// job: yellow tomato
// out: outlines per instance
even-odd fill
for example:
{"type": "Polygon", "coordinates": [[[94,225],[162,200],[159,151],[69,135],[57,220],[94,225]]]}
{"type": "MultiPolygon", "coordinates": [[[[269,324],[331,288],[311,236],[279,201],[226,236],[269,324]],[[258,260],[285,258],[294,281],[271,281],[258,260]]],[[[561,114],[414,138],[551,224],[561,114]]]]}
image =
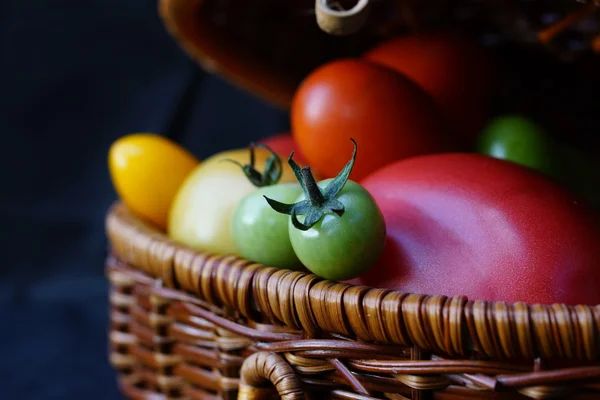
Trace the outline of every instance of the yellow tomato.
{"type": "MultiPolygon", "coordinates": [[[[241,164],[248,164],[250,159],[249,149],[237,149],[216,154],[205,160],[187,177],[176,196],[171,209],[168,228],[168,233],[171,238],[200,250],[220,254],[238,254],[231,231],[232,216],[239,201],[248,194],[257,189],[247,178],[240,167],[224,159],[234,160],[241,164]]],[[[263,148],[255,148],[255,168],[262,173],[270,153],[263,148]]],[[[282,160],[282,175],[279,182],[296,182],[295,175],[286,161],[282,160]]]]}
{"type": "Polygon", "coordinates": [[[169,210],[174,197],[185,178],[198,164],[199,160],[182,147],[166,138],[151,133],[136,133],[122,137],[114,142],[109,151],[109,169],[113,184],[118,195],[133,213],[152,222],[160,228],[166,229],[169,210]]]}

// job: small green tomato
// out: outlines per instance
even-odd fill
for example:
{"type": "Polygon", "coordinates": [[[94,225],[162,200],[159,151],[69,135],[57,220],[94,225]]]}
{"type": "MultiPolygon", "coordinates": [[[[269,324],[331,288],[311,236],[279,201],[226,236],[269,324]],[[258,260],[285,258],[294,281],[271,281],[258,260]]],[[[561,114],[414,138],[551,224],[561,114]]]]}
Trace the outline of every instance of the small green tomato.
{"type": "Polygon", "coordinates": [[[508,116],[498,117],[491,121],[478,138],[477,147],[478,152],[495,158],[507,160],[540,171],[548,176],[555,177],[559,174],[560,168],[554,144],[542,127],[532,120],[519,116],[508,116]]]}
{"type": "Polygon", "coordinates": [[[287,202],[294,201],[302,192],[301,186],[296,183],[283,183],[270,186],[261,187],[243,198],[237,206],[232,219],[232,234],[238,251],[242,257],[255,262],[275,267],[289,269],[299,269],[302,265],[293,249],[288,232],[288,217],[273,210],[264,199],[265,195],[287,202]]]}
{"type": "Polygon", "coordinates": [[[304,192],[293,204],[286,204],[265,196],[268,202],[274,210],[291,216],[288,223],[289,236],[293,249],[303,265],[316,275],[331,280],[347,280],[355,278],[368,271],[380,258],[385,245],[386,231],[383,215],[371,195],[358,183],[348,180],[356,155],[356,144],[353,140],[355,146],[352,158],[336,178],[324,180],[317,184],[312,175],[309,167],[300,168],[292,159],[293,153],[288,161],[296,174],[304,192]]]}

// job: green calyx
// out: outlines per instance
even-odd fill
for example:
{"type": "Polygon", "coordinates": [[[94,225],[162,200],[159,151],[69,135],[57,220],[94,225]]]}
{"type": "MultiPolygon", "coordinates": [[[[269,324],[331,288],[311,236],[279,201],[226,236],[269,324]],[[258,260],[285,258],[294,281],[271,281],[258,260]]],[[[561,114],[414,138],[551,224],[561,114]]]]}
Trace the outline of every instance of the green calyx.
{"type": "Polygon", "coordinates": [[[293,159],[293,151],[290,155],[288,162],[300,184],[304,192],[306,199],[293,204],[282,203],[264,196],[269,205],[276,211],[280,213],[290,215],[293,224],[297,229],[305,231],[309,229],[322,219],[325,214],[332,213],[342,216],[344,212],[344,205],[336,198],[346,183],[352,170],[355,161],[357,150],[357,145],[354,139],[350,139],[354,145],[352,157],[339,174],[322,190],[318,185],[313,176],[309,167],[304,167],[300,168],[293,159]],[[299,215],[305,215],[304,222],[300,222],[297,217],[299,215]]]}
{"type": "Polygon", "coordinates": [[[252,142],[249,147],[250,157],[250,164],[241,165],[238,161],[230,159],[225,159],[221,160],[231,162],[239,166],[248,179],[254,186],[259,187],[269,186],[278,183],[282,175],[282,164],[278,155],[270,148],[267,145],[261,144],[256,145],[252,142]],[[255,148],[264,148],[272,154],[270,156],[266,161],[264,169],[261,174],[255,167],[255,148]]]}

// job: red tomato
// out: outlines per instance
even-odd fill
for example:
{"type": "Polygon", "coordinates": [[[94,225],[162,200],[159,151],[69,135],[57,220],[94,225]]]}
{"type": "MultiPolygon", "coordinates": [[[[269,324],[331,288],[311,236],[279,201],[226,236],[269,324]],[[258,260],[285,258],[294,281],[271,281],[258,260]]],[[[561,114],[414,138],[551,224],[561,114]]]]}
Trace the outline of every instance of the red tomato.
{"type": "Polygon", "coordinates": [[[389,165],[369,176],[361,183],[375,198],[385,217],[388,239],[384,255],[377,265],[353,283],[423,294],[456,296],[464,295],[473,300],[484,300],[537,303],[600,304],[600,231],[591,212],[553,182],[536,172],[513,163],[480,155],[454,153],[418,157],[389,165]]]}
{"type": "Polygon", "coordinates": [[[491,60],[483,47],[469,39],[445,33],[428,33],[428,34],[400,36],[385,42],[368,51],[363,57],[369,60],[384,65],[402,73],[417,83],[434,98],[446,118],[453,126],[459,135],[471,139],[480,132],[486,121],[488,109],[487,100],[491,93],[494,80],[494,73],[491,60]]]}
{"type": "Polygon", "coordinates": [[[274,135],[270,136],[259,141],[256,143],[264,144],[268,146],[275,152],[282,157],[282,161],[286,161],[293,150],[294,153],[294,159],[298,164],[302,165],[306,165],[305,160],[298,147],[294,140],[293,136],[289,133],[281,133],[274,135]]]}
{"type": "Polygon", "coordinates": [[[310,166],[321,172],[324,178],[333,177],[342,169],[353,149],[350,137],[356,140],[359,150],[351,179],[358,180],[389,162],[412,156],[451,149],[449,136],[444,134],[444,129],[434,102],[418,86],[402,75],[383,67],[359,60],[345,59],[331,62],[316,69],[302,82],[293,99],[291,111],[291,121],[294,138],[310,166]]]}

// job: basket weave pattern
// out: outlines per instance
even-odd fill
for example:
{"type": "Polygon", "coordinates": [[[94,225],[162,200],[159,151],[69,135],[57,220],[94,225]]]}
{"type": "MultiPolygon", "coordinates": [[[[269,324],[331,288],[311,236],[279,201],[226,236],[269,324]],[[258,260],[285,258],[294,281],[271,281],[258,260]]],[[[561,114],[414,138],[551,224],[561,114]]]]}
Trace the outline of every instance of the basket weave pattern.
{"type": "Polygon", "coordinates": [[[279,393],[282,398],[301,399],[308,393],[314,398],[369,399],[553,398],[566,395],[570,398],[600,398],[600,365],[599,360],[600,306],[531,305],[474,301],[461,297],[426,296],[334,283],[309,274],[265,267],[231,256],[215,256],[201,253],[175,243],[158,231],[135,218],[123,205],[116,204],[107,216],[107,229],[112,251],[107,261],[107,273],[111,283],[111,361],[119,373],[122,389],[128,397],[140,399],[261,399],[279,393]]]}

